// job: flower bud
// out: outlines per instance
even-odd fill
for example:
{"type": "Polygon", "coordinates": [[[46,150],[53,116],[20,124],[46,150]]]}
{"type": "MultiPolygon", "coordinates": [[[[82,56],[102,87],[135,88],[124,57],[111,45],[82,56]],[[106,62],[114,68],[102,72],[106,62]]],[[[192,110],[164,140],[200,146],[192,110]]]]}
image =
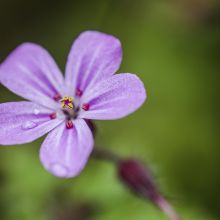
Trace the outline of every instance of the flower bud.
{"type": "Polygon", "coordinates": [[[118,175],[122,182],[126,185],[135,193],[143,198],[147,198],[163,211],[164,211],[171,220],[181,220],[178,216],[167,201],[166,200],[160,193],[157,188],[155,184],[151,174],[149,170],[139,161],[131,159],[124,159],[126,160],[121,160],[118,165],[118,175]]]}

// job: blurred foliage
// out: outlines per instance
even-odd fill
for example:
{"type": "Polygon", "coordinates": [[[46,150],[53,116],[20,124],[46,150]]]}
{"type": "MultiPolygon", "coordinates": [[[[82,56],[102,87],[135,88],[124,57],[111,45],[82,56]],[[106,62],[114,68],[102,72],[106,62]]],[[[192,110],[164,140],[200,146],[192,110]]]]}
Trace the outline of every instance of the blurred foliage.
{"type": "MultiPolygon", "coordinates": [[[[3,0],[0,3],[0,61],[2,62],[9,52],[19,44],[28,41],[39,43],[48,49],[53,55],[63,70],[68,52],[74,38],[81,32],[89,29],[102,31],[116,36],[122,41],[124,56],[120,72],[135,72],[144,80],[148,93],[148,100],[140,110],[128,117],[117,121],[103,121],[97,122],[98,129],[97,144],[110,149],[122,155],[137,157],[145,161],[153,170],[160,188],[168,197],[185,220],[215,220],[220,219],[219,187],[220,183],[219,162],[220,149],[219,130],[219,93],[220,17],[219,2],[212,0],[175,0],[169,1],[135,0],[52,1],[3,0]]],[[[55,220],[77,219],[82,220],[113,220],[118,219],[125,220],[163,220],[167,219],[162,213],[150,204],[136,198],[123,188],[115,176],[114,166],[105,162],[91,160],[82,174],[77,178],[66,180],[55,178],[45,171],[39,162],[38,154],[42,139],[23,146],[0,147],[0,218],[6,220],[55,220]],[[78,212],[88,212],[88,215],[83,215],[78,212]]],[[[4,102],[21,99],[0,86],[0,101],[4,102]]]]}

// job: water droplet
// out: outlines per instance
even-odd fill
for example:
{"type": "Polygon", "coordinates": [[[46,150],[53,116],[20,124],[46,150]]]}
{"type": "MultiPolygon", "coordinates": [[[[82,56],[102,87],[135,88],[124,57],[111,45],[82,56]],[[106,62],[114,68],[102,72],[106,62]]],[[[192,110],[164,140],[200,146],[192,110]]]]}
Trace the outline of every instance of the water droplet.
{"type": "Polygon", "coordinates": [[[23,125],[22,123],[22,129],[28,130],[26,129],[31,129],[37,126],[37,123],[36,123],[32,121],[26,121],[26,123],[25,121],[23,125]]]}
{"type": "Polygon", "coordinates": [[[56,110],[56,115],[58,119],[64,120],[66,117],[63,112],[62,110],[58,110],[57,112],[56,110]]]}
{"type": "Polygon", "coordinates": [[[59,163],[53,163],[50,167],[51,172],[55,175],[58,176],[63,177],[67,177],[67,176],[69,172],[67,168],[63,165],[59,163]]]}
{"type": "Polygon", "coordinates": [[[40,110],[36,108],[37,109],[33,109],[35,110],[33,111],[35,115],[38,115],[40,112],[40,110]]]}

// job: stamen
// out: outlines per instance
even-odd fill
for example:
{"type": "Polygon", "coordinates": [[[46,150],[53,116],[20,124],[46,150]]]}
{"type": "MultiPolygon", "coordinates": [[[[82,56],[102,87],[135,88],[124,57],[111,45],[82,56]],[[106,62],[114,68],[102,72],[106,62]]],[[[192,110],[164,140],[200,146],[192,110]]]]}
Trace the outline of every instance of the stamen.
{"type": "Polygon", "coordinates": [[[85,104],[82,104],[82,109],[86,111],[88,111],[90,107],[91,106],[87,103],[83,103],[85,104]]]}
{"type": "Polygon", "coordinates": [[[57,94],[52,98],[56,101],[59,101],[61,98],[62,97],[58,94],[57,94]]]}
{"type": "Polygon", "coordinates": [[[73,124],[72,120],[68,120],[66,123],[66,128],[69,129],[73,128],[73,124]]]}
{"type": "Polygon", "coordinates": [[[68,96],[64,96],[60,101],[62,108],[73,109],[74,108],[73,101],[73,97],[68,96]]]}
{"type": "Polygon", "coordinates": [[[49,115],[51,119],[56,119],[56,113],[54,112],[49,115]]]}
{"type": "Polygon", "coordinates": [[[81,90],[78,88],[77,87],[75,95],[79,97],[81,97],[83,93],[82,90],[81,90]]]}

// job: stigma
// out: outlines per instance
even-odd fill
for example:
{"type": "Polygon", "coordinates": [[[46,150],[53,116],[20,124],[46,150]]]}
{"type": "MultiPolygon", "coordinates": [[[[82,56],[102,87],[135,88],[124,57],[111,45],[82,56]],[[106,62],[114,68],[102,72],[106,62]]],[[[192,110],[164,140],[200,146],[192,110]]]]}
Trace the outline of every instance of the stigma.
{"type": "Polygon", "coordinates": [[[60,101],[61,105],[63,109],[74,109],[74,105],[73,102],[74,98],[70,96],[64,96],[60,101]]]}

